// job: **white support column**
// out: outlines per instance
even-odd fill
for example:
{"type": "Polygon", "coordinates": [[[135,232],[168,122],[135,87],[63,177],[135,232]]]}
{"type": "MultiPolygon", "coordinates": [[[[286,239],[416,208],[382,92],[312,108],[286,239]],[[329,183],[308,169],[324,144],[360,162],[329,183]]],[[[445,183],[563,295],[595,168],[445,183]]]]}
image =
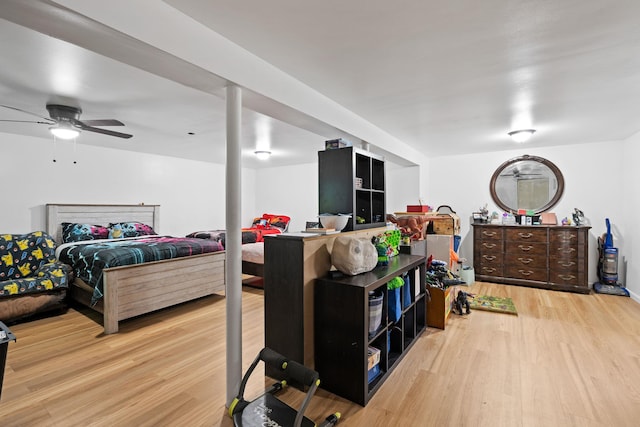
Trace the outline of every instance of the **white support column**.
{"type": "Polygon", "coordinates": [[[229,406],[237,393],[242,377],[242,276],[242,260],[241,210],[241,122],[242,94],[241,90],[237,85],[229,84],[226,89],[226,130],[227,134],[226,147],[226,207],[225,211],[226,221],[226,269],[225,273],[226,289],[226,360],[227,406],[229,406]]]}

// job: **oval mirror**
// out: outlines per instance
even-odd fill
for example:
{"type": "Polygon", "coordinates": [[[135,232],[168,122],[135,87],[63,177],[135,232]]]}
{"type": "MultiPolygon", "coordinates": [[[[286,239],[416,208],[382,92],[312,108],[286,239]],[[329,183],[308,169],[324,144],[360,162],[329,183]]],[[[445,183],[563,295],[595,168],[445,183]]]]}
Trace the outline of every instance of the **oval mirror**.
{"type": "Polygon", "coordinates": [[[496,204],[505,211],[515,213],[520,209],[531,210],[538,214],[552,208],[560,199],[564,190],[564,180],[562,174],[556,165],[544,158],[534,156],[525,155],[508,160],[500,165],[494,173],[490,182],[490,188],[491,196],[496,204]]]}

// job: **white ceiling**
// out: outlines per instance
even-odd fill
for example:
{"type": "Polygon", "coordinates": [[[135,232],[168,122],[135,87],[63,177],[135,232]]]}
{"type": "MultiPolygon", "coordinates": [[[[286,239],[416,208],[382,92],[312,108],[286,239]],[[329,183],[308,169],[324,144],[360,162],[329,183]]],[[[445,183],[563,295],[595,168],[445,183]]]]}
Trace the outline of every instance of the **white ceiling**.
{"type": "MultiPolygon", "coordinates": [[[[308,2],[246,0],[242,1],[169,0],[165,2],[333,100],[400,141],[430,156],[503,150],[515,148],[505,133],[518,127],[538,129],[528,146],[535,147],[625,139],[640,130],[636,116],[640,106],[640,1],[450,0],[446,2],[367,0],[308,2]]],[[[134,134],[128,141],[84,132],[79,142],[224,163],[224,79],[207,79],[207,88],[167,75],[152,75],[139,64],[125,66],[96,41],[69,43],[12,23],[17,22],[43,32],[47,25],[30,18],[16,18],[16,1],[6,1],[0,11],[0,29],[0,102],[46,116],[45,104],[50,101],[69,102],[83,107],[82,119],[117,118],[127,125],[117,130],[134,134]]],[[[312,162],[326,138],[345,135],[333,123],[319,124],[302,115],[275,115],[299,126],[292,126],[249,109],[243,113],[243,161],[250,167],[312,162]],[[274,154],[269,162],[258,163],[248,155],[255,149],[257,137],[266,133],[274,154]]],[[[0,132],[48,137],[46,126],[0,123],[0,132]]],[[[0,108],[0,119],[24,119],[19,113],[0,108]]],[[[151,17],[141,25],[162,27],[151,17]]],[[[35,3],[75,3],[71,1],[35,3]]]]}

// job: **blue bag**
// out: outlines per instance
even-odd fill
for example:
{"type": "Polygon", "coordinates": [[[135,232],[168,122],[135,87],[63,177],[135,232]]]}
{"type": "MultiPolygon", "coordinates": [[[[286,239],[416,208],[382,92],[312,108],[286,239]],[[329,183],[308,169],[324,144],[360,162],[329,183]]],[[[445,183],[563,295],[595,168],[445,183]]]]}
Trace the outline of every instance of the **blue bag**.
{"type": "Polygon", "coordinates": [[[412,302],[412,296],[410,290],[411,289],[410,284],[410,278],[408,274],[407,274],[403,276],[404,282],[404,286],[402,287],[403,291],[403,308],[407,308],[412,302]]]}
{"type": "Polygon", "coordinates": [[[401,290],[404,284],[404,280],[399,277],[395,277],[387,284],[388,294],[388,316],[389,320],[395,323],[400,320],[402,312],[401,295],[401,290]]]}

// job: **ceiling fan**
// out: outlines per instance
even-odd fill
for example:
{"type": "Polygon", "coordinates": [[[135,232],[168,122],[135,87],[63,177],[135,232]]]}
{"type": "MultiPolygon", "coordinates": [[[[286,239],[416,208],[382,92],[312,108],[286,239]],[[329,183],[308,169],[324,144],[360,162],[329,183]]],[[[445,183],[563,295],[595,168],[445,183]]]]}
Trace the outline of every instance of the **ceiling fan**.
{"type": "Polygon", "coordinates": [[[46,108],[49,113],[50,118],[43,117],[37,114],[14,107],[0,104],[0,106],[9,109],[22,112],[41,119],[42,120],[4,120],[0,119],[0,122],[17,122],[43,124],[48,125],[51,132],[57,137],[64,139],[73,139],[82,131],[88,131],[126,139],[131,138],[133,135],[100,128],[95,126],[124,126],[124,123],[114,119],[80,120],[82,110],[78,107],[55,104],[47,104],[46,108]]]}
{"type": "Polygon", "coordinates": [[[541,176],[544,174],[540,173],[534,173],[534,171],[527,173],[529,171],[522,171],[515,167],[509,172],[504,173],[499,176],[510,177],[512,177],[518,179],[534,179],[532,178],[526,178],[524,177],[537,176],[541,176]]]}

